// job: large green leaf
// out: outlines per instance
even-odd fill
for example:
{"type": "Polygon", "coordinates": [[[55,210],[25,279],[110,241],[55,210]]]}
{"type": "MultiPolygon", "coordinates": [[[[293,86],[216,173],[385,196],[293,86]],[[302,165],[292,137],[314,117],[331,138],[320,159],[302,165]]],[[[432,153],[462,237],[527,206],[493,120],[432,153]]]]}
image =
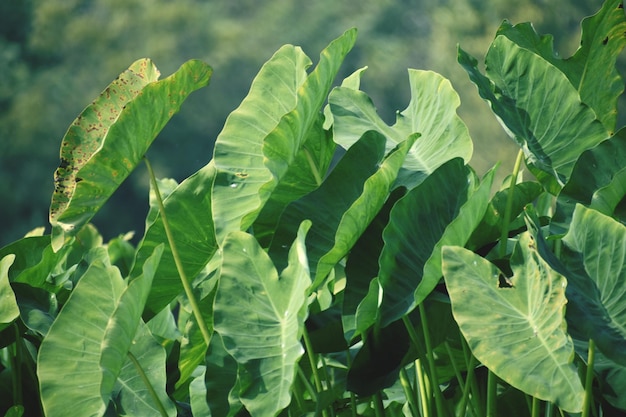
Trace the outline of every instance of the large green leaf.
{"type": "Polygon", "coordinates": [[[376,131],[368,131],[354,146],[350,148],[324,182],[320,188],[288,206],[280,220],[270,251],[273,260],[279,266],[284,263],[288,243],[293,239],[300,223],[307,218],[313,222],[313,227],[307,238],[308,257],[311,273],[314,278],[313,288],[317,287],[341,259],[346,256],[357,240],[378,212],[388,197],[408,150],[415,141],[415,137],[411,137],[385,158],[385,138],[376,131]]]}
{"type": "Polygon", "coordinates": [[[431,173],[444,162],[456,157],[462,157],[467,163],[472,153],[472,144],[467,128],[455,112],[461,101],[449,81],[440,75],[431,71],[409,70],[411,99],[407,108],[398,114],[396,123],[390,127],[378,115],[370,98],[363,92],[347,86],[334,89],[329,96],[329,102],[334,122],[335,141],[344,147],[349,148],[368,130],[378,131],[387,138],[386,150],[389,151],[415,133],[422,135],[410,151],[404,164],[405,168],[422,174],[412,173],[414,181],[431,173]]]}
{"type": "Polygon", "coordinates": [[[577,204],[582,204],[599,211],[606,215],[614,216],[624,222],[626,221],[626,213],[619,209],[620,204],[626,194],[626,129],[621,129],[618,133],[594,148],[583,153],[575,165],[570,179],[558,196],[556,210],[551,222],[551,231],[556,234],[564,234],[570,226],[573,212],[577,204]]]}
{"type": "Polygon", "coordinates": [[[277,186],[264,206],[254,224],[255,237],[265,246],[269,246],[281,215],[288,204],[298,199],[319,187],[325,177],[333,157],[336,146],[331,133],[322,128],[322,120],[321,115],[309,131],[308,136],[296,158],[289,168],[283,179],[277,186]]]}
{"type": "Polygon", "coordinates": [[[622,0],[609,0],[604,2],[600,12],[582,20],[582,37],[580,47],[573,56],[565,60],[558,58],[553,48],[553,40],[551,35],[539,36],[529,22],[511,26],[508,22],[504,22],[497,32],[507,37],[518,45],[539,55],[561,70],[568,78],[573,86],[577,89],[583,102],[592,108],[598,118],[609,132],[614,132],[617,118],[617,100],[624,89],[624,83],[616,67],[616,61],[626,43],[626,19],[622,5],[622,0]]]}
{"type": "Polygon", "coordinates": [[[123,364],[128,360],[127,356],[132,344],[140,322],[144,306],[153,280],[154,274],[163,252],[163,244],[156,248],[152,256],[144,263],[142,275],[132,280],[122,294],[117,303],[115,310],[110,317],[106,327],[100,354],[100,364],[103,372],[101,386],[102,395],[105,399],[112,390],[123,364]]]}
{"type": "Polygon", "coordinates": [[[578,91],[560,70],[542,57],[516,44],[504,35],[499,35],[493,42],[485,59],[487,77],[478,70],[476,60],[459,48],[458,60],[468,73],[471,79],[477,86],[481,97],[490,102],[492,109],[507,132],[523,148],[529,165],[540,180],[548,186],[553,195],[567,182],[575,162],[582,152],[597,145],[610,136],[606,128],[597,120],[594,111],[582,103],[578,91]]]}
{"type": "Polygon", "coordinates": [[[512,278],[508,278],[496,267],[481,257],[464,248],[447,246],[443,248],[443,268],[445,280],[452,303],[453,314],[475,357],[502,379],[517,388],[537,398],[552,402],[568,412],[581,412],[584,391],[573,362],[574,352],[573,343],[566,330],[565,317],[565,278],[551,268],[538,254],[533,237],[528,233],[523,233],[511,257],[512,278]]]}
{"type": "Polygon", "coordinates": [[[115,382],[119,376],[136,333],[143,307],[162,249],[155,250],[155,254],[145,263],[144,274],[126,286],[117,268],[109,265],[105,249],[101,248],[102,256],[94,261],[82,277],[44,339],[39,351],[38,368],[42,402],[47,416],[65,415],[70,408],[77,414],[89,416],[103,414],[112,396],[115,382]]]}
{"type": "Polygon", "coordinates": [[[345,340],[351,340],[371,325],[378,313],[379,301],[379,294],[370,286],[374,285],[378,286],[379,265],[378,260],[384,244],[382,233],[389,220],[390,212],[395,203],[404,195],[404,188],[397,188],[390,196],[376,216],[352,248],[346,262],[345,270],[346,280],[342,303],[342,323],[345,340]],[[360,326],[357,322],[357,309],[364,297],[368,295],[376,298],[370,302],[362,303],[367,308],[373,309],[372,314],[366,314],[361,310],[358,315],[365,326],[360,326]]]}
{"type": "Polygon", "coordinates": [[[412,310],[430,294],[442,277],[440,248],[444,245],[465,245],[475,228],[483,217],[489,201],[488,197],[492,184],[494,171],[490,172],[480,185],[473,171],[463,163],[462,159],[456,158],[441,166],[423,182],[400,199],[391,211],[390,220],[383,233],[384,246],[379,259],[380,268],[379,280],[383,293],[383,300],[378,311],[382,326],[397,320],[412,310]]]}
{"type": "Polygon", "coordinates": [[[199,61],[191,60],[182,65],[178,71],[164,80],[156,81],[159,73],[150,60],[139,60],[108,87],[92,105],[88,106],[70,127],[61,145],[61,163],[55,174],[55,189],[50,207],[50,221],[53,227],[52,234],[53,247],[57,250],[65,243],[66,238],[73,235],[90,220],[141,160],[153,140],[170,118],[177,112],[188,95],[208,83],[212,71],[209,66],[199,61]]]}
{"type": "MultiPolygon", "coordinates": [[[[590,302],[598,305],[598,309],[603,315],[593,317],[594,326],[597,330],[587,336],[593,339],[606,356],[626,367],[626,311],[624,307],[626,303],[626,269],[624,265],[626,257],[626,227],[607,216],[578,204],[573,215],[571,227],[563,239],[564,246],[563,261],[567,269],[573,271],[583,271],[590,278],[586,290],[578,292],[580,296],[588,298],[590,302]]],[[[572,317],[574,321],[585,322],[592,318],[572,317]]]]}
{"type": "Polygon", "coordinates": [[[0,261],[0,304],[2,307],[0,310],[0,330],[2,330],[19,317],[20,313],[19,307],[16,300],[16,297],[11,287],[9,280],[8,272],[15,259],[15,255],[10,254],[3,257],[0,261]]]}
{"type": "Polygon", "coordinates": [[[274,58],[267,63],[254,81],[250,92],[239,108],[232,113],[215,144],[215,165],[218,170],[213,189],[213,208],[218,242],[222,241],[229,232],[237,230],[246,230],[254,221],[269,197],[286,175],[309,135],[309,130],[316,125],[322,107],[341,63],[355,42],[357,30],[348,31],[329,45],[321,54],[319,63],[307,78],[305,69],[311,62],[299,48],[285,47],[278,51],[274,58]]]}
{"type": "MultiPolygon", "coordinates": [[[[215,168],[211,162],[184,181],[170,193],[164,201],[166,215],[186,276],[191,280],[198,275],[211,259],[217,249],[211,209],[211,187],[215,174],[215,168]]],[[[169,244],[165,248],[161,261],[158,267],[146,305],[145,317],[150,317],[158,313],[182,292],[183,288],[169,244]]],[[[134,277],[141,273],[142,265],[158,245],[168,241],[160,214],[148,227],[137,251],[135,263],[130,276],[134,277]]]]}
{"type": "Polygon", "coordinates": [[[166,390],[166,349],[156,341],[144,323],[140,321],[129,351],[135,361],[127,358],[116,380],[111,396],[120,415],[125,415],[141,417],[150,417],[160,415],[176,416],[176,408],[173,402],[168,396],[166,390]],[[153,394],[139,375],[138,366],[142,369],[154,392],[153,394]],[[159,402],[154,397],[155,393],[159,402]]]}
{"type": "Polygon", "coordinates": [[[303,352],[300,340],[306,316],[306,292],[310,279],[304,241],[311,222],[303,222],[289,253],[289,264],[279,275],[269,257],[251,235],[236,231],[231,233],[223,243],[223,261],[218,292],[215,300],[214,319],[215,330],[222,336],[225,348],[239,364],[239,398],[253,416],[274,416],[291,402],[290,390],[295,376],[295,366],[303,352]]]}
{"type": "Polygon", "coordinates": [[[87,271],[82,277],[44,339],[39,350],[37,373],[39,378],[42,404],[47,416],[64,416],[70,410],[78,415],[90,416],[103,415],[109,400],[102,397],[101,388],[102,371],[100,367],[100,358],[106,327],[116,307],[117,301],[126,287],[116,267],[106,266],[101,260],[92,263],[87,271]]]}

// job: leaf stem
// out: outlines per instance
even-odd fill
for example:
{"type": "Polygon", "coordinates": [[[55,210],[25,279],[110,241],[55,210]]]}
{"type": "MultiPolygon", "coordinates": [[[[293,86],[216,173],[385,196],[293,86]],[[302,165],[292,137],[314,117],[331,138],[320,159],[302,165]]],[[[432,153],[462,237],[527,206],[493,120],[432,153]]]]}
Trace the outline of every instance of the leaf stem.
{"type": "Polygon", "coordinates": [[[595,355],[595,344],[592,338],[589,341],[587,366],[585,382],[585,396],[583,402],[583,408],[581,417],[588,417],[590,414],[591,405],[591,401],[593,396],[592,389],[595,355]]]}
{"type": "Polygon", "coordinates": [[[497,393],[497,378],[493,372],[489,369],[487,380],[487,417],[497,417],[496,401],[497,393]]]}
{"type": "Polygon", "coordinates": [[[533,397],[532,400],[532,404],[531,417],[539,417],[540,411],[540,404],[541,404],[539,399],[535,397],[533,397]]]}
{"type": "Polygon", "coordinates": [[[517,182],[517,179],[524,153],[522,149],[520,149],[517,155],[510,181],[510,184],[507,199],[502,227],[499,249],[499,256],[503,258],[506,254],[506,251],[509,225],[511,221],[512,209],[514,198],[515,187],[517,182]]]}
{"type": "Polygon", "coordinates": [[[428,363],[432,389],[435,397],[435,404],[437,412],[437,416],[444,416],[447,414],[444,406],[443,399],[438,380],[437,369],[434,360],[434,354],[430,336],[429,327],[425,309],[423,303],[420,303],[418,307],[419,309],[420,318],[423,332],[426,350],[426,356],[428,363]]]}
{"type": "Polygon", "coordinates": [[[12,326],[15,332],[16,341],[13,345],[14,347],[14,351],[12,355],[12,367],[11,372],[13,388],[13,400],[15,406],[23,404],[22,385],[22,357],[21,340],[19,328],[15,321],[12,326]]]}
{"type": "Polygon", "coordinates": [[[315,179],[318,186],[320,186],[323,182],[319,171],[317,167],[309,150],[304,146],[303,145],[303,150],[315,179]]]}
{"type": "Polygon", "coordinates": [[[136,357],[129,351],[127,351],[127,356],[131,361],[135,367],[142,380],[144,384],[148,390],[156,405],[162,417],[168,417],[168,414],[158,396],[155,390],[136,357]]]}
{"type": "MultiPolygon", "coordinates": [[[[304,325],[303,330],[303,337],[307,354],[311,368],[311,370],[313,377],[316,391],[316,394],[322,392],[323,388],[320,376],[317,367],[317,361],[315,355],[313,351],[311,342],[306,328],[304,325]]],[[[328,415],[327,411],[325,408],[322,412],[322,417],[327,417],[328,415]]]]}
{"type": "Polygon", "coordinates": [[[411,412],[414,417],[419,417],[419,410],[417,405],[419,401],[417,397],[416,392],[413,388],[410,382],[406,368],[402,367],[400,371],[400,381],[409,405],[411,412]]]}
{"type": "Polygon", "coordinates": [[[375,416],[378,417],[384,417],[385,415],[384,406],[381,393],[379,390],[373,397],[372,400],[374,404],[375,416]]]}
{"type": "Polygon", "coordinates": [[[193,290],[184,270],[179,254],[177,250],[170,226],[166,216],[163,200],[159,190],[153,170],[148,158],[144,155],[144,159],[149,173],[151,183],[154,190],[163,224],[168,241],[177,270],[186,295],[188,299],[194,315],[204,339],[205,344],[209,347],[211,335],[202,316],[201,310],[194,294],[193,290]]]}

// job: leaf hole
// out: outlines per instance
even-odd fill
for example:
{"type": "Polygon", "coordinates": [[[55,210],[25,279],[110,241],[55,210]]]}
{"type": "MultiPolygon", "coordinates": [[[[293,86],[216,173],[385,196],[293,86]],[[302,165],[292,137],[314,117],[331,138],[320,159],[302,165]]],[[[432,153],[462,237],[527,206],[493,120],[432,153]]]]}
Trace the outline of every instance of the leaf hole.
{"type": "Polygon", "coordinates": [[[511,280],[504,275],[503,274],[499,274],[498,279],[498,288],[514,288],[514,286],[511,280]]]}

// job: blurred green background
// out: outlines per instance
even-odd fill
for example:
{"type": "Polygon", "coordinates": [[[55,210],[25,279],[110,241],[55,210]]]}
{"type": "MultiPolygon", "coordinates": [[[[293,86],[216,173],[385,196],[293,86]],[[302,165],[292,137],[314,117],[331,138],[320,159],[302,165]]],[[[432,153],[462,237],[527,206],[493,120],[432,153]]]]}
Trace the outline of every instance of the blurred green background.
{"type": "MultiPolygon", "coordinates": [[[[228,114],[240,103],[258,69],[283,43],[299,44],[315,63],[321,49],[351,26],[359,29],[357,44],[342,68],[339,80],[364,65],[368,66],[361,87],[371,96],[381,115],[392,124],[397,110],[404,110],[409,100],[407,68],[431,69],[449,78],[463,101],[459,113],[468,126],[476,147],[471,165],[481,174],[499,160],[501,177],[510,171],[517,149],[505,134],[456,61],[457,43],[481,61],[503,18],[515,23],[531,21],[539,33],[553,33],[557,52],[567,58],[578,48],[581,18],[597,12],[602,3],[597,0],[343,0],[91,0],[1,0],[0,5],[0,195],[0,246],[19,238],[34,227],[48,225],[47,212],[53,185],[53,173],[59,162],[59,144],[70,122],[121,72],[139,57],[151,57],[165,78],[187,59],[197,58],[208,62],[215,70],[209,87],[193,94],[159,136],[148,154],[159,176],[181,181],[211,160],[212,145],[228,114]]],[[[146,168],[141,164],[93,221],[107,239],[134,229],[138,238],[142,235],[148,205],[146,168]]]]}

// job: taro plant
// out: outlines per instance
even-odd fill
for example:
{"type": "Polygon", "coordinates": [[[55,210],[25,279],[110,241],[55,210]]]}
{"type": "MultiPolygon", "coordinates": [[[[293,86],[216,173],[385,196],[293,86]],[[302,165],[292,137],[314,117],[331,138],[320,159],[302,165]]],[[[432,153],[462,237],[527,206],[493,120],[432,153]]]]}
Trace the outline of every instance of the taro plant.
{"type": "Polygon", "coordinates": [[[597,14],[583,20],[581,47],[571,58],[561,59],[554,53],[551,36],[537,34],[530,24],[502,24],[486,56],[484,74],[475,59],[459,48],[458,60],[520,150],[512,172],[500,187],[494,186],[495,167],[480,178],[469,165],[473,141],[456,111],[460,99],[447,79],[431,71],[408,70],[411,100],[391,127],[381,119],[359,82],[366,68],[358,70],[333,88],[341,63],[356,41],[356,30],[349,30],[323,49],[316,67],[299,47],[281,47],[261,68],[240,106],[227,119],[207,165],[180,183],[157,178],[145,154],[153,139],[190,93],[209,83],[211,67],[191,60],[163,81],[151,60],[139,60],[120,76],[73,122],[63,139],[50,210],[51,233],[39,229],[0,250],[1,411],[4,415],[89,416],[246,416],[497,416],[626,415],[626,281],[625,256],[626,132],[617,128],[617,101],[624,87],[615,62],[626,41],[626,19],[621,1],[607,0],[597,14]],[[145,161],[151,188],[144,235],[135,248],[124,235],[105,243],[90,221],[130,172],[145,161]]]}

